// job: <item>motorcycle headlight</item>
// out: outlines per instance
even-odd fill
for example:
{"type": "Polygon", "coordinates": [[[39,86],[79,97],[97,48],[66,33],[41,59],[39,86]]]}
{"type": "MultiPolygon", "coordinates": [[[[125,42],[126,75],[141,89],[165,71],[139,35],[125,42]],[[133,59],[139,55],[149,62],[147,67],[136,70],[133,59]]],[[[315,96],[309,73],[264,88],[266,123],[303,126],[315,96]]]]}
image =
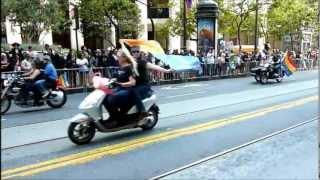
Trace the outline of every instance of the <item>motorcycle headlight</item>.
{"type": "Polygon", "coordinates": [[[9,85],[9,81],[8,80],[4,80],[3,84],[4,82],[4,86],[8,86],[9,85]]]}

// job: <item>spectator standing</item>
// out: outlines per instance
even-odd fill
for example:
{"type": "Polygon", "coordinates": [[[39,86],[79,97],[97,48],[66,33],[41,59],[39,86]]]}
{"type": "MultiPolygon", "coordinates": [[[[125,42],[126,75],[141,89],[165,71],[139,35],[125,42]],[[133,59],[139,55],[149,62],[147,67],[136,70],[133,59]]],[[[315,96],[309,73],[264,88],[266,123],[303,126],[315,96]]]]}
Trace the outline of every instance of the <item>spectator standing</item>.
{"type": "Polygon", "coordinates": [[[215,61],[214,54],[212,49],[210,49],[207,54],[206,56],[207,58],[207,64],[209,72],[210,77],[211,76],[215,75],[216,71],[216,66],[215,61]]]}
{"type": "Polygon", "coordinates": [[[12,71],[17,70],[17,67],[20,66],[20,62],[22,61],[23,57],[21,49],[18,47],[20,46],[19,43],[13,43],[12,46],[12,48],[9,53],[9,57],[8,61],[9,59],[8,71],[12,71]]]}
{"type": "Polygon", "coordinates": [[[24,71],[28,72],[32,70],[32,65],[31,58],[27,52],[25,53],[24,54],[24,58],[21,63],[21,70],[24,71]]]}
{"type": "Polygon", "coordinates": [[[95,58],[97,63],[97,67],[103,67],[103,60],[102,53],[100,49],[97,49],[96,52],[96,57],[95,58]]]}
{"type": "Polygon", "coordinates": [[[88,85],[84,83],[89,81],[85,81],[87,80],[87,75],[89,62],[88,62],[87,58],[85,58],[81,53],[78,58],[76,60],[76,64],[77,64],[79,68],[79,72],[80,86],[83,86],[88,85]]]}

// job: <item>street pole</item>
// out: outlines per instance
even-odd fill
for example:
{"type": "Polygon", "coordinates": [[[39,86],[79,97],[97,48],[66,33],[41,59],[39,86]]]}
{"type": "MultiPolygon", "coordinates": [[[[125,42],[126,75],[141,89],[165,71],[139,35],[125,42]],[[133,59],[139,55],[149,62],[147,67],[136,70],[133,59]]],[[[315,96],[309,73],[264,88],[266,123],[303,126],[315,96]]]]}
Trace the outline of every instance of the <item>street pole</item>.
{"type": "MultiPolygon", "coordinates": [[[[76,47],[78,53],[79,50],[78,43],[78,36],[79,22],[79,21],[78,6],[76,5],[74,5],[75,19],[75,29],[76,43],[76,47]]],[[[77,54],[76,52],[76,57],[77,55],[77,54]]]]}
{"type": "MultiPolygon", "coordinates": [[[[155,32],[155,27],[153,19],[151,16],[151,12],[149,15],[149,18],[151,22],[152,29],[152,33],[153,39],[151,40],[155,40],[156,39],[155,32]]],[[[151,10],[151,6],[148,1],[147,4],[139,0],[135,0],[135,2],[137,2],[146,6],[147,6],[147,11],[150,12],[151,10]]]]}
{"type": "Polygon", "coordinates": [[[257,38],[258,34],[258,0],[256,0],[256,7],[255,22],[255,44],[254,48],[255,52],[257,51],[258,37],[257,38]]]}
{"type": "Polygon", "coordinates": [[[183,35],[184,33],[183,38],[183,47],[185,51],[187,49],[186,44],[187,37],[186,22],[186,4],[185,0],[183,0],[183,35]]]}
{"type": "MultiPolygon", "coordinates": [[[[318,2],[318,26],[320,25],[320,0],[318,2]]],[[[318,33],[318,50],[320,50],[320,30],[318,33]]],[[[319,29],[320,28],[318,27],[318,31],[319,29]]]]}

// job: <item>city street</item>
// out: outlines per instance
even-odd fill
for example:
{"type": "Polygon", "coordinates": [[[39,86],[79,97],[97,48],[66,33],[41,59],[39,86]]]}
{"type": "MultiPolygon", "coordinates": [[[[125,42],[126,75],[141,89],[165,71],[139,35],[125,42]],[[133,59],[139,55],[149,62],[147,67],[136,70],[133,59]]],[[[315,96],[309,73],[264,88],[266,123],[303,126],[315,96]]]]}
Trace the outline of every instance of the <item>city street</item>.
{"type": "Polygon", "coordinates": [[[23,109],[14,106],[1,120],[1,133],[2,179],[150,179],[154,178],[175,179],[264,179],[268,178],[305,179],[317,179],[319,175],[318,160],[318,143],[317,138],[319,105],[318,94],[318,71],[295,72],[291,77],[285,77],[281,83],[270,80],[268,84],[263,85],[256,83],[253,77],[194,82],[182,84],[156,86],[152,87],[158,98],[158,104],[160,108],[159,121],[156,127],[150,131],[142,131],[141,129],[127,130],[114,133],[97,133],[91,144],[80,146],[74,145],[67,137],[67,128],[71,117],[79,112],[78,105],[88,93],[70,94],[66,104],[62,109],[41,108],[23,109]],[[193,163],[208,157],[212,157],[205,161],[194,164],[193,163]]]}

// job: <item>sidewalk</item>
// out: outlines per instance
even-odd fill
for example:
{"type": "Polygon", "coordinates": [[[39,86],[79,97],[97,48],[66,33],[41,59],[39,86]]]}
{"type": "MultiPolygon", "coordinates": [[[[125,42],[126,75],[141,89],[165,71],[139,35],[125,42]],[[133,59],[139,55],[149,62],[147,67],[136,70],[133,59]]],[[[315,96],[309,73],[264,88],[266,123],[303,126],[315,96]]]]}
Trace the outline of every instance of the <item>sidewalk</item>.
{"type": "Polygon", "coordinates": [[[319,178],[318,151],[318,144],[317,137],[318,131],[317,126],[317,121],[312,122],[273,137],[248,146],[244,148],[219,157],[216,159],[205,162],[168,176],[163,179],[227,179],[273,179],[302,179],[315,180],[319,178]]]}

